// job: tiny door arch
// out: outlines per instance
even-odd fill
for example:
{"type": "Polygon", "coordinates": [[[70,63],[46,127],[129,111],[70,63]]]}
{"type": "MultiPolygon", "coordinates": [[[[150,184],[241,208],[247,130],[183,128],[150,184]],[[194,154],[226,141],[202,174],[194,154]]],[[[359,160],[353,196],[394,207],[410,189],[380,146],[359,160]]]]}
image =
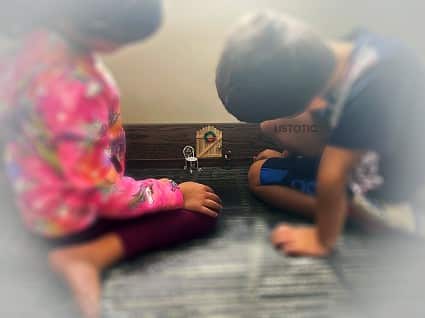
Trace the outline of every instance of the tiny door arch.
{"type": "Polygon", "coordinates": [[[196,132],[196,152],[198,158],[222,158],[222,152],[223,132],[211,125],[209,125],[201,129],[196,132]]]}

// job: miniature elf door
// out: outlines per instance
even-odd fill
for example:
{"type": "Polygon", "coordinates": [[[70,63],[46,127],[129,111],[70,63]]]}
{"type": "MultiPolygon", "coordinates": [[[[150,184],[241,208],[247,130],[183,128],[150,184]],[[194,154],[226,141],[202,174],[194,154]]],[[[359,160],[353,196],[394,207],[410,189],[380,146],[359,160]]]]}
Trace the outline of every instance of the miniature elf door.
{"type": "Polygon", "coordinates": [[[196,136],[196,149],[198,158],[222,158],[222,146],[223,136],[222,132],[213,126],[207,126],[197,131],[196,136]]]}

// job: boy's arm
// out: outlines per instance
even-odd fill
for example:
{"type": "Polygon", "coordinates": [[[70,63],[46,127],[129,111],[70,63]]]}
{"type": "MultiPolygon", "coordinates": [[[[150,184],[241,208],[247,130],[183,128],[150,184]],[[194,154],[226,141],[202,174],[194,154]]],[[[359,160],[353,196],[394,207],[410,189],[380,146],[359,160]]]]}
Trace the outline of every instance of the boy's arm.
{"type": "Polygon", "coordinates": [[[344,225],[348,205],[347,198],[346,187],[351,170],[359,160],[361,152],[331,146],[327,146],[324,151],[319,169],[317,191],[317,225],[319,241],[323,244],[326,249],[331,250],[334,246],[341,232],[344,225]]]}
{"type": "Polygon", "coordinates": [[[293,118],[283,118],[266,121],[261,124],[261,129],[264,134],[269,137],[284,150],[288,150],[295,153],[308,156],[320,156],[322,152],[328,136],[328,130],[325,126],[315,123],[310,112],[305,112],[293,118]]]}
{"type": "Polygon", "coordinates": [[[317,190],[316,221],[316,226],[307,226],[303,227],[286,225],[278,226],[274,231],[271,238],[274,245],[283,250],[286,254],[295,255],[303,255],[319,257],[328,255],[332,250],[342,230],[344,223],[348,204],[346,194],[346,186],[351,169],[355,166],[361,156],[361,152],[328,146],[324,150],[319,170],[317,190]]]}

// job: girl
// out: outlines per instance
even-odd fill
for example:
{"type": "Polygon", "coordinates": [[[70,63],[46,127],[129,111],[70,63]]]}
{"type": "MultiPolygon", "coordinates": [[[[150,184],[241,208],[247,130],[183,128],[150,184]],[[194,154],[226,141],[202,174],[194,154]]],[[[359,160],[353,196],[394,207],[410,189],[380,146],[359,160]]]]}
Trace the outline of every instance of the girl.
{"type": "Polygon", "coordinates": [[[99,277],[102,270],[120,260],[132,257],[148,250],[161,248],[185,241],[206,233],[212,229],[221,206],[220,198],[207,186],[190,182],[178,185],[169,179],[156,180],[152,179],[139,181],[125,176],[125,137],[121,121],[119,96],[115,85],[93,52],[109,52],[129,43],[144,39],[159,27],[161,19],[161,2],[157,0],[125,1],[96,0],[84,1],[39,1],[35,4],[21,0],[9,12],[8,28],[19,39],[1,53],[0,68],[0,112],[3,125],[6,129],[4,158],[7,174],[16,195],[16,200],[26,226],[34,233],[55,241],[60,247],[49,253],[50,266],[65,279],[72,291],[85,317],[99,317],[100,286],[99,277]],[[21,12],[32,12],[33,17],[20,17],[21,12]]]}

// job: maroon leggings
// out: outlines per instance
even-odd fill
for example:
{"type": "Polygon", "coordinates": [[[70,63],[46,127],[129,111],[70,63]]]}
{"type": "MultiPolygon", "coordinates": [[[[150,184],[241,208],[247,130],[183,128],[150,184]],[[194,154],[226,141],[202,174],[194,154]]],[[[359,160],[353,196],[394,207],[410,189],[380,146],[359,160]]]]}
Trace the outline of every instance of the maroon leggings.
{"type": "Polygon", "coordinates": [[[121,220],[100,220],[89,229],[79,234],[52,242],[54,247],[82,243],[98,238],[103,235],[108,234],[116,234],[121,240],[124,247],[126,259],[135,257],[140,253],[164,248],[188,241],[206,234],[214,229],[216,223],[216,219],[200,214],[184,210],[162,212],[144,216],[135,219],[121,220]]]}

